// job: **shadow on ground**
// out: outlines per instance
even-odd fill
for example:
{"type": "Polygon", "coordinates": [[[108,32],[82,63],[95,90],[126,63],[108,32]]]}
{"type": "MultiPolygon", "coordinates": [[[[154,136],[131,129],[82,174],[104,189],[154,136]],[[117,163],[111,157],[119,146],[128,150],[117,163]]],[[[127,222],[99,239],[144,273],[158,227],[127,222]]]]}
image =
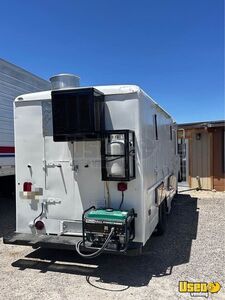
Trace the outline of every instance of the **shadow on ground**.
{"type": "Polygon", "coordinates": [[[39,249],[32,252],[24,258],[13,262],[12,266],[19,268],[20,270],[33,269],[40,270],[41,273],[54,272],[66,273],[86,276],[87,282],[96,287],[102,289],[101,284],[106,283],[117,284],[118,291],[124,290],[130,287],[134,287],[147,286],[152,277],[167,276],[171,274],[174,266],[184,264],[189,261],[191,250],[192,240],[196,238],[198,222],[198,217],[197,198],[192,198],[188,195],[179,195],[174,200],[171,214],[168,217],[168,225],[166,233],[160,237],[152,236],[145,247],[143,255],[134,257],[110,255],[103,255],[97,258],[89,260],[79,257],[75,251],[68,251],[48,249],[39,249]]]}
{"type": "Polygon", "coordinates": [[[4,235],[10,234],[11,232],[15,231],[16,218],[15,205],[15,176],[8,176],[4,177],[0,177],[0,238],[4,235]]]}

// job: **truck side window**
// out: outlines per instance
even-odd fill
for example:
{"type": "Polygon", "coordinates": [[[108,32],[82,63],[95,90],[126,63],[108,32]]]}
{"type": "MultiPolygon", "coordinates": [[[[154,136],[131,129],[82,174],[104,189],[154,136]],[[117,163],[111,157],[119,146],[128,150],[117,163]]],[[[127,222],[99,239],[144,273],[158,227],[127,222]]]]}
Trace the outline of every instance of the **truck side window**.
{"type": "Polygon", "coordinates": [[[155,113],[154,117],[154,121],[155,133],[155,139],[158,140],[158,133],[157,120],[157,116],[155,113]]]}

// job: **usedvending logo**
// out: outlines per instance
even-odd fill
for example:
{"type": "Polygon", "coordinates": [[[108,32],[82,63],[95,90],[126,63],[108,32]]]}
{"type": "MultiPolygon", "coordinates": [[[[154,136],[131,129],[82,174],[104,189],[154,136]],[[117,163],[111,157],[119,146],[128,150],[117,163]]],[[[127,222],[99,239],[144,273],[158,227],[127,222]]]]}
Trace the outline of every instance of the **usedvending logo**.
{"type": "Polygon", "coordinates": [[[179,281],[179,284],[178,289],[180,293],[188,293],[193,297],[204,297],[208,298],[210,294],[214,294],[219,292],[221,288],[221,286],[219,282],[208,282],[210,283],[202,282],[193,282],[183,281],[179,281]]]}

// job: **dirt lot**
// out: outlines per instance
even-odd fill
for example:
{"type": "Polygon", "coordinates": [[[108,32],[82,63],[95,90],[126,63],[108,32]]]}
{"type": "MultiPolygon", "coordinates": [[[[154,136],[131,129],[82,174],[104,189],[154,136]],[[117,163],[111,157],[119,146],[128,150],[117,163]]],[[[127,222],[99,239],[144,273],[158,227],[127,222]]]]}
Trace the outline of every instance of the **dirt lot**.
{"type": "MultiPolygon", "coordinates": [[[[85,260],[79,257],[76,253],[71,251],[47,250],[42,249],[34,250],[30,247],[3,245],[2,236],[15,229],[15,204],[13,199],[7,198],[0,198],[0,299],[55,299],[115,299],[152,299],[156,300],[175,299],[195,299],[188,294],[179,294],[178,289],[179,280],[212,282],[217,281],[221,283],[222,289],[219,293],[210,295],[209,299],[225,299],[225,197],[225,193],[201,192],[194,192],[190,194],[181,194],[174,200],[172,211],[168,218],[168,228],[166,234],[161,237],[153,236],[147,244],[144,254],[138,257],[110,256],[105,255],[92,260],[85,260]]],[[[197,299],[207,299],[199,297],[197,299]]]]}

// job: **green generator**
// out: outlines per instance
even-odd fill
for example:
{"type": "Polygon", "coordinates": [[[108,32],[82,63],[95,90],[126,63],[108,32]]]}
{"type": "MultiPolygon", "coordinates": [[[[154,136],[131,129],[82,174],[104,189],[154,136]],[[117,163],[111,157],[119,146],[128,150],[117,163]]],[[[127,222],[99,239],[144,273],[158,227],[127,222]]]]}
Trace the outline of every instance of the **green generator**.
{"type": "Polygon", "coordinates": [[[135,216],[134,209],[128,210],[115,210],[110,208],[106,208],[96,209],[95,207],[91,207],[83,213],[82,221],[83,229],[83,248],[87,250],[101,250],[121,252],[126,252],[129,242],[134,239],[135,235],[135,216]]]}

